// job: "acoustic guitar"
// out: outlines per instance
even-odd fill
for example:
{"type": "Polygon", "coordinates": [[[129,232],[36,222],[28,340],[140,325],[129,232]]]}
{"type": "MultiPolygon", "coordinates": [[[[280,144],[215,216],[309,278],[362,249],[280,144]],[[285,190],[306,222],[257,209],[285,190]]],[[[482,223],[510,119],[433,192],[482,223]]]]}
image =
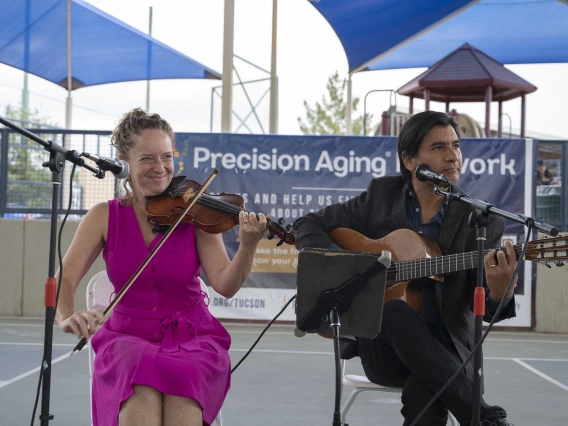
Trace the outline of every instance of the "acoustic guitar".
{"type": "MultiPolygon", "coordinates": [[[[422,292],[427,284],[426,280],[414,281],[423,278],[428,278],[443,283],[445,274],[477,268],[477,251],[473,252],[442,256],[437,243],[432,239],[408,229],[397,230],[380,239],[374,240],[348,228],[335,228],[329,234],[332,241],[344,250],[348,250],[379,253],[384,250],[390,251],[392,255],[392,263],[387,272],[387,284],[384,301],[396,299],[404,299],[416,312],[423,313],[422,292]]],[[[559,266],[563,266],[568,257],[568,235],[551,238],[546,238],[529,242],[525,254],[525,260],[541,262],[547,265],[552,262],[559,266]]],[[[522,250],[522,245],[514,245],[517,260],[522,250]]],[[[500,251],[506,251],[503,246],[500,251]]],[[[486,254],[491,250],[484,250],[486,254]]]]}

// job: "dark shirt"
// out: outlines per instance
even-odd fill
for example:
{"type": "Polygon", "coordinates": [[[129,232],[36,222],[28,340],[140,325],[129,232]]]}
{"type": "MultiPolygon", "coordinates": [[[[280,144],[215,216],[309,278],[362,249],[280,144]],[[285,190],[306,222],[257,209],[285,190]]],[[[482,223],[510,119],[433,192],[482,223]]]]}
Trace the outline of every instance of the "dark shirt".
{"type": "MultiPolygon", "coordinates": [[[[442,222],[448,205],[448,199],[446,198],[439,211],[428,223],[422,224],[421,207],[413,189],[411,184],[407,184],[405,188],[406,200],[406,210],[407,222],[410,229],[429,237],[437,241],[442,226],[442,222]]],[[[434,287],[435,283],[431,281],[426,287],[423,292],[423,314],[426,322],[430,322],[439,332],[441,337],[447,341],[452,341],[442,319],[436,299],[434,287]]],[[[496,312],[499,302],[495,302],[489,295],[489,291],[487,288],[486,293],[486,309],[492,316],[496,312]]],[[[503,311],[506,309],[511,299],[504,301],[503,311]]]]}
{"type": "MultiPolygon", "coordinates": [[[[411,185],[407,184],[405,188],[406,200],[406,211],[407,221],[409,228],[436,241],[438,240],[445,212],[448,205],[447,197],[440,208],[439,212],[426,224],[422,224],[421,207],[411,185]]],[[[431,323],[438,331],[442,339],[446,341],[452,341],[441,316],[437,302],[434,287],[434,282],[430,281],[424,290],[422,296],[423,310],[423,314],[425,321],[431,323]]]]}

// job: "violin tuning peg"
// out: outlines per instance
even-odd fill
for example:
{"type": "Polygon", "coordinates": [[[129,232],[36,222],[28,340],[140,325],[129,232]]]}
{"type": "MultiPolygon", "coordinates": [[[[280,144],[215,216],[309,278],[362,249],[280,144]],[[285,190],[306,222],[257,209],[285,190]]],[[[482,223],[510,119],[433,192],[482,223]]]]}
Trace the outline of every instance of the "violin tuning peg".
{"type": "Polygon", "coordinates": [[[285,222],[284,218],[279,218],[278,221],[279,224],[281,225],[285,223],[285,222]]]}
{"type": "Polygon", "coordinates": [[[288,224],[285,228],[288,233],[292,228],[292,224],[288,224]]]}
{"type": "Polygon", "coordinates": [[[281,246],[284,242],[284,240],[282,239],[277,243],[277,247],[281,246]]]}
{"type": "Polygon", "coordinates": [[[560,267],[564,266],[564,262],[558,261],[556,262],[555,262],[557,267],[560,267]]]}
{"type": "Polygon", "coordinates": [[[549,268],[551,268],[551,265],[550,267],[549,262],[544,263],[545,266],[549,268]]]}
{"type": "Polygon", "coordinates": [[[267,239],[271,240],[273,239],[275,235],[273,233],[269,233],[267,236],[267,239]]]}

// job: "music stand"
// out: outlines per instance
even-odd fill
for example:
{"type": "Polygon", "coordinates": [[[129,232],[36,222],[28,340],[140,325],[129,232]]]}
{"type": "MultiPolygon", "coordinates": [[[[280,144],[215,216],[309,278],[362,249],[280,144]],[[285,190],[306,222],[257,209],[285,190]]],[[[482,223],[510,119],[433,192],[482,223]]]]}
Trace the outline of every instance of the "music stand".
{"type": "Polygon", "coordinates": [[[376,253],[322,249],[302,249],[299,254],[297,274],[296,327],[303,332],[325,335],[333,334],[336,370],[336,384],[335,407],[332,426],[341,426],[340,414],[341,396],[341,371],[339,355],[339,329],[343,322],[342,335],[361,337],[371,339],[379,335],[387,276],[387,271],[391,263],[391,253],[387,251],[376,253]]]}

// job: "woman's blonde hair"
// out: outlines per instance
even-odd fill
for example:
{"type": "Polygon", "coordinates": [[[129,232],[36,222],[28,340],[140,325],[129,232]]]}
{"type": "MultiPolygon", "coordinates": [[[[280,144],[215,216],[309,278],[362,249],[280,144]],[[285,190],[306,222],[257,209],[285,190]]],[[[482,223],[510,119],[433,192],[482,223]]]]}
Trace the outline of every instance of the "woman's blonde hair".
{"type": "MultiPolygon", "coordinates": [[[[129,152],[133,144],[132,135],[140,136],[143,131],[151,129],[164,131],[171,139],[174,143],[174,136],[172,128],[169,123],[158,114],[150,114],[140,108],[136,108],[123,115],[118,124],[112,133],[111,140],[111,144],[117,149],[117,158],[125,160],[129,160],[129,152]]],[[[132,203],[133,196],[131,179],[130,176],[122,182],[123,195],[121,202],[124,206],[132,203]]]]}

